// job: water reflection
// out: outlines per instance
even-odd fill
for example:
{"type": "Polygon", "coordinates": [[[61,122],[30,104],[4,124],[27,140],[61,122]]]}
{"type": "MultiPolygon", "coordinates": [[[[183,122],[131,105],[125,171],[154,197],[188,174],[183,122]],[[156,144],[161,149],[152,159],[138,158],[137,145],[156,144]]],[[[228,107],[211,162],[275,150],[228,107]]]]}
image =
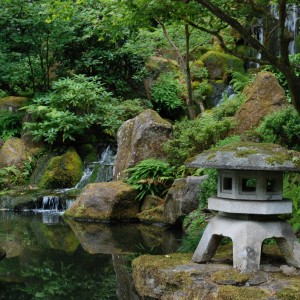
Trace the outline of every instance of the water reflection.
{"type": "Polygon", "coordinates": [[[53,214],[15,213],[3,210],[0,214],[0,250],[7,252],[7,257],[0,262],[0,299],[79,299],[83,297],[89,299],[138,299],[133,287],[130,271],[131,260],[137,255],[145,253],[166,253],[173,252],[177,249],[180,236],[159,227],[144,226],[140,224],[120,224],[80,223],[69,220],[65,222],[59,214],[53,214]]]}

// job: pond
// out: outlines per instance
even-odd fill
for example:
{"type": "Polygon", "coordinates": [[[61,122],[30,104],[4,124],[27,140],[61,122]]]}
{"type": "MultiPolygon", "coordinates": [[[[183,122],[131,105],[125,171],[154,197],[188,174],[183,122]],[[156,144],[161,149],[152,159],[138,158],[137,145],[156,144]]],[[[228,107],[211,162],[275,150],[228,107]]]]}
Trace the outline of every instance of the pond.
{"type": "Polygon", "coordinates": [[[8,254],[0,263],[0,299],[47,299],[122,299],[126,300],[133,299],[139,299],[134,289],[131,274],[131,262],[133,258],[145,253],[161,254],[175,252],[179,245],[181,234],[177,232],[172,232],[158,226],[148,226],[136,223],[109,224],[77,222],[63,219],[61,215],[45,213],[0,211],[0,248],[8,254]]]}

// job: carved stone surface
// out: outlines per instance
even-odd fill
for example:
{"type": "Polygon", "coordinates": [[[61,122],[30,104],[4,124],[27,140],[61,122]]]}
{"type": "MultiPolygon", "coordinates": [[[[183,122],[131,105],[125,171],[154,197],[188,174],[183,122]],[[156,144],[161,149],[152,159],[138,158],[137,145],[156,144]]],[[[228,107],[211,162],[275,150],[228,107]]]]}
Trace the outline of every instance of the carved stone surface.
{"type": "Polygon", "coordinates": [[[218,198],[212,198],[214,197],[208,199],[208,209],[229,213],[246,214],[265,215],[288,214],[292,213],[292,201],[288,200],[274,201],[269,200],[263,201],[253,201],[237,200],[218,198]]]}
{"type": "Polygon", "coordinates": [[[260,265],[262,242],[266,239],[271,238],[275,239],[284,257],[289,265],[295,267],[300,267],[300,246],[292,229],[288,222],[280,220],[243,220],[232,217],[227,217],[219,215],[211,219],[192,258],[193,261],[198,263],[210,261],[217,249],[221,241],[222,237],[226,236],[231,238],[233,243],[233,266],[241,271],[246,273],[251,272],[255,272],[259,270],[260,265]]]}

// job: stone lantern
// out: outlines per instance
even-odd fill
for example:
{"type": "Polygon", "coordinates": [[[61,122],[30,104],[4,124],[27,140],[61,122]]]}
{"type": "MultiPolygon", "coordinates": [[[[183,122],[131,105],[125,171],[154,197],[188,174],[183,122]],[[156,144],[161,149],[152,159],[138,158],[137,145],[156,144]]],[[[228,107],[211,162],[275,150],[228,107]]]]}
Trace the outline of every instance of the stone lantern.
{"type": "Polygon", "coordinates": [[[204,167],[218,169],[218,187],[217,196],[208,199],[208,208],[220,212],[211,219],[205,231],[193,256],[193,261],[198,263],[210,261],[224,236],[232,238],[233,247],[233,266],[243,272],[252,272],[259,270],[262,244],[265,239],[271,238],[275,239],[284,257],[289,265],[300,268],[300,245],[289,223],[278,218],[277,215],[292,213],[292,200],[283,199],[283,171],[300,171],[300,153],[293,151],[289,151],[279,145],[254,143],[244,143],[240,142],[227,145],[223,147],[207,150],[187,162],[187,167],[204,167]]]}

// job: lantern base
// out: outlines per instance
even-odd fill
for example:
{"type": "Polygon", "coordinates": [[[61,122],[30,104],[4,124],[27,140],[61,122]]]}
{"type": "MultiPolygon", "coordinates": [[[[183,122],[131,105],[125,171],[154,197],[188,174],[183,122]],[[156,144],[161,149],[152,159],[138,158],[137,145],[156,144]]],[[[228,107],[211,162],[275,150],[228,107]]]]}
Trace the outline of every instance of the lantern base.
{"type": "Polygon", "coordinates": [[[298,268],[300,268],[300,246],[290,224],[287,222],[279,219],[267,220],[262,221],[261,219],[255,220],[252,218],[248,220],[233,217],[235,215],[225,216],[220,213],[211,219],[207,227],[204,232],[202,237],[192,259],[195,262],[200,263],[209,262],[214,255],[223,237],[228,237],[232,239],[233,249],[233,266],[244,273],[254,272],[259,270],[260,265],[262,242],[266,239],[271,238],[275,239],[288,265],[298,268]]]}

